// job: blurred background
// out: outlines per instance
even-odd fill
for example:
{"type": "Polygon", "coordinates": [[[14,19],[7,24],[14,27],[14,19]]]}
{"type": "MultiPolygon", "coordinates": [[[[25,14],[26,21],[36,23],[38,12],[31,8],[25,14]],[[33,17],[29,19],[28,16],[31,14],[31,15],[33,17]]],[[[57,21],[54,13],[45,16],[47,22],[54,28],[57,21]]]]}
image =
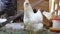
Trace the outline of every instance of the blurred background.
{"type": "MultiPolygon", "coordinates": [[[[0,21],[2,21],[0,22],[0,27],[3,27],[3,31],[4,31],[4,28],[9,28],[9,26],[10,26],[14,24],[14,26],[11,27],[14,28],[15,25],[16,25],[17,22],[19,24],[19,23],[23,23],[23,17],[24,17],[24,8],[23,5],[25,0],[0,0],[0,21]],[[6,26],[6,24],[9,24],[7,25],[8,27],[4,27],[4,26],[6,26]],[[8,26],[8,25],[10,25],[8,26]],[[14,23],[15,23],[15,24],[14,23]],[[2,24],[2,25],[1,25],[2,24]]],[[[32,8],[33,8],[33,12],[37,12],[38,9],[40,9],[42,16],[43,16],[43,20],[42,20],[43,26],[45,30],[43,31],[44,33],[41,34],[44,34],[45,33],[45,34],[51,34],[52,33],[52,34],[55,34],[55,33],[53,33],[49,31],[51,27],[52,29],[55,29],[53,28],[53,21],[52,21],[54,18],[59,17],[60,18],[60,0],[29,0],[30,3],[32,8]],[[45,31],[47,29],[48,31],[45,31]]],[[[25,26],[20,24],[20,26],[19,26],[20,27],[20,26],[25,26]]],[[[9,31],[9,29],[5,31],[9,31]]],[[[59,33],[56,33],[56,34],[59,34],[59,33]]],[[[10,32],[11,33],[12,30],[10,32]]],[[[17,30],[16,32],[18,32],[17,30]]],[[[40,32],[42,32],[41,30],[40,32]]],[[[60,32],[60,29],[59,29],[60,32]]],[[[10,28],[10,29],[12,29],[10,28]]],[[[59,23],[60,24],[60,23],[59,23]]],[[[55,25],[55,24],[54,24],[55,25]]],[[[21,32],[21,31],[20,31],[21,32]]]]}

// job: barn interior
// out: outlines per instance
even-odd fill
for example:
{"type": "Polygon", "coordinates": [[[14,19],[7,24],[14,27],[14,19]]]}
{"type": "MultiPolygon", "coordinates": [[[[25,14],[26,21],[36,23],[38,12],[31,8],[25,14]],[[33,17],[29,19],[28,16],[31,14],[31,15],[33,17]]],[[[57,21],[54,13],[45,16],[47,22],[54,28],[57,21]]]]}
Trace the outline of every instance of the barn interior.
{"type": "Polygon", "coordinates": [[[0,33],[3,34],[60,34],[60,0],[0,0],[0,33]]]}

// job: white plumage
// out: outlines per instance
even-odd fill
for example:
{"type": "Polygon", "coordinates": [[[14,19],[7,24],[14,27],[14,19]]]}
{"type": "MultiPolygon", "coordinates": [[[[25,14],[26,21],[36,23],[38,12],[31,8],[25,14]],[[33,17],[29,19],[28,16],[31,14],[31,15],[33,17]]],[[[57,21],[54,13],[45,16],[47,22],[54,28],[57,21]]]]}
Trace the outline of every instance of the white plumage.
{"type": "Polygon", "coordinates": [[[25,0],[24,5],[24,20],[23,18],[26,29],[30,30],[35,31],[41,30],[43,28],[43,24],[42,23],[43,17],[40,10],[38,8],[38,12],[36,13],[34,13],[32,7],[31,8],[30,4],[28,0],[25,0]]]}

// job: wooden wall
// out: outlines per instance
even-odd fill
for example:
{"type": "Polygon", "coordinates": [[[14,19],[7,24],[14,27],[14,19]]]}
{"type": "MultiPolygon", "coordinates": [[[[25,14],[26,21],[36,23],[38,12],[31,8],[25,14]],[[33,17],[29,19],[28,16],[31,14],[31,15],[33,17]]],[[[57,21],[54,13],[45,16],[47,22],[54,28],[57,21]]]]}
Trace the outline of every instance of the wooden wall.
{"type": "MultiPolygon", "coordinates": [[[[41,8],[43,10],[49,11],[49,1],[45,0],[42,0],[44,1],[33,7],[34,8],[38,9],[41,8]]],[[[18,0],[17,10],[23,10],[23,6],[24,0],[18,0]]],[[[29,0],[29,1],[31,4],[35,2],[37,0],[29,0]]]]}

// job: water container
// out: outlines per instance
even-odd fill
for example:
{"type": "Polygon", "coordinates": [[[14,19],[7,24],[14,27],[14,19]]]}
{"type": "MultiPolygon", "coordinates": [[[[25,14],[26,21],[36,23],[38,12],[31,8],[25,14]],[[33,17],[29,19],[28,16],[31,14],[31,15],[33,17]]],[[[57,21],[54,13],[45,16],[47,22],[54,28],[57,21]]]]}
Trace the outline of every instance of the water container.
{"type": "Polygon", "coordinates": [[[51,29],[50,30],[54,32],[60,32],[60,18],[56,17],[57,18],[53,18],[52,22],[53,20],[53,25],[51,29]]]}

